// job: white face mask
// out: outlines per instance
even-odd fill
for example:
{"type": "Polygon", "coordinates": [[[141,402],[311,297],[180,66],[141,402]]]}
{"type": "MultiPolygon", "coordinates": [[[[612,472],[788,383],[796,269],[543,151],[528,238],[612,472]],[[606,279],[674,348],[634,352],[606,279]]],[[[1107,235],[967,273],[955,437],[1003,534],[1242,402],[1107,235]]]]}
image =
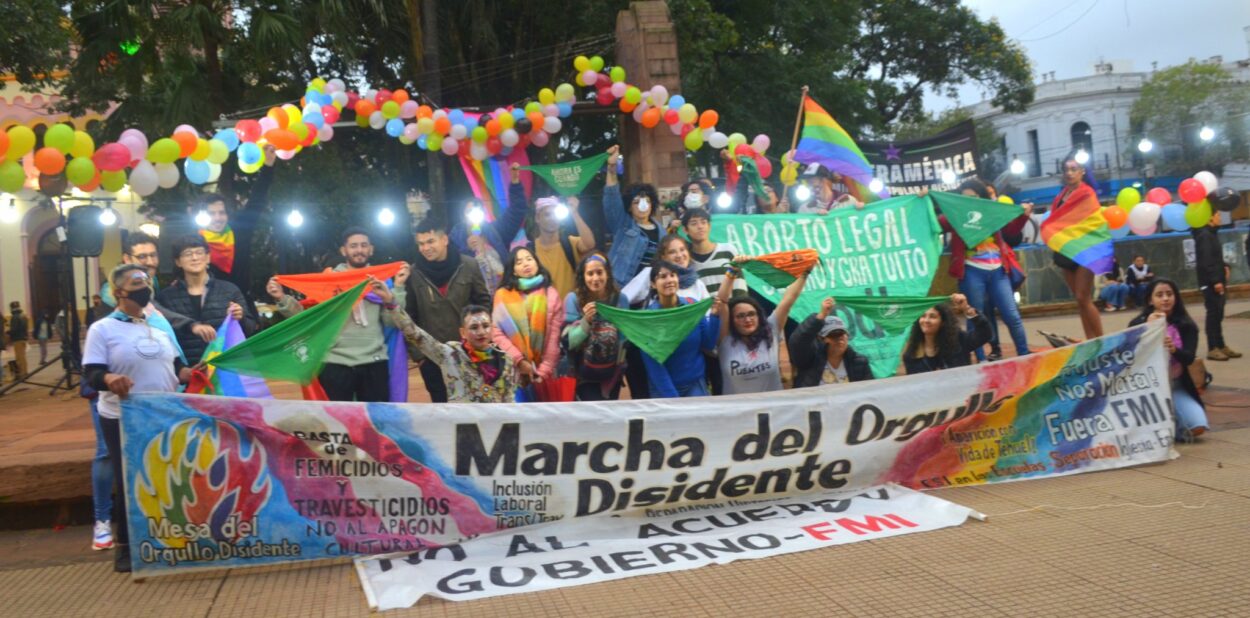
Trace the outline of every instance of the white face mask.
{"type": "Polygon", "coordinates": [[[704,205],[703,198],[701,194],[688,193],[685,197],[684,202],[685,207],[689,209],[692,208],[699,208],[704,205]]]}
{"type": "Polygon", "coordinates": [[[643,197],[638,200],[637,208],[641,213],[645,213],[649,212],[651,207],[650,203],[649,198],[643,197]]]}

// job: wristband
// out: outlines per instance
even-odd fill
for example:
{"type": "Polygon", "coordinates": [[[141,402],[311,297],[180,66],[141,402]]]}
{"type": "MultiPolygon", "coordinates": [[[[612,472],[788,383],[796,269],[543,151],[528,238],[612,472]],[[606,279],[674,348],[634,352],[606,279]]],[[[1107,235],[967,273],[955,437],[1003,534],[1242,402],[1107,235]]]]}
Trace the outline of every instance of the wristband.
{"type": "Polygon", "coordinates": [[[384,302],[383,307],[388,310],[395,310],[399,307],[396,303],[390,302],[392,303],[385,303],[384,302]]]}

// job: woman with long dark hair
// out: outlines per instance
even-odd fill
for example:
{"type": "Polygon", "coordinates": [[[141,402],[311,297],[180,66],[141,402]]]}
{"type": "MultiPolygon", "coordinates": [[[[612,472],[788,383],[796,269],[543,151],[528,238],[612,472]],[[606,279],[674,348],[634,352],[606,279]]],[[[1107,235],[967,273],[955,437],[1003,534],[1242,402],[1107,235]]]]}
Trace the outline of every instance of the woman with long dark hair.
{"type": "MultiPolygon", "coordinates": [[[[730,268],[718,293],[720,322],[718,342],[718,360],[723,381],[723,394],[738,394],[783,390],[779,352],[786,322],[791,309],[801,293],[808,279],[808,273],[802,273],[787,287],[772,313],[768,314],[760,303],[750,296],[741,295],[729,298],[738,270],[730,268]]],[[[751,257],[739,255],[734,262],[748,261],[751,257]]]]}
{"type": "MultiPolygon", "coordinates": [[[[714,351],[719,327],[719,319],[714,311],[712,317],[705,316],[686,336],[676,349],[662,364],[645,353],[641,353],[650,385],[650,395],[658,398],[703,396],[708,395],[704,353],[714,351]]],[[[668,309],[697,302],[679,295],[679,267],[664,261],[658,261],[652,265],[650,276],[653,293],[647,309],[668,309]]]]}
{"type": "Polygon", "coordinates": [[[576,272],[576,288],[566,296],[563,344],[569,355],[569,364],[576,378],[575,398],[580,401],[618,400],[625,365],[625,339],[616,326],[598,316],[595,304],[599,302],[622,308],[629,308],[628,302],[621,293],[612,275],[611,265],[602,253],[594,252],[583,257],[576,272]]]}
{"type": "MultiPolygon", "coordinates": [[[[1067,285],[1072,292],[1076,301],[1085,336],[1091,338],[1102,336],[1103,332],[1100,313],[1094,302],[1094,281],[1097,274],[1057,251],[1053,255],[1054,264],[1058,267],[1067,285]]],[[[1090,201],[1097,207],[1097,195],[1084,165],[1077,161],[1073,152],[1062,163],[1062,174],[1063,188],[1052,203],[1049,220],[1062,221],[1065,216],[1087,207],[1090,201]]]]}
{"type": "Polygon", "coordinates": [[[1208,431],[1209,425],[1197,386],[1190,373],[1190,366],[1195,362],[1199,336],[1198,327],[1187,311],[1177,285],[1172,280],[1159,278],[1152,281],[1147,289],[1145,303],[1140,313],[1130,321],[1129,327],[1156,320],[1166,320],[1167,332],[1164,342],[1170,356],[1169,368],[1177,428],[1177,435],[1184,441],[1188,441],[1208,431]]]}
{"type": "Polygon", "coordinates": [[[559,341],[564,318],[559,292],[551,282],[549,275],[529,247],[518,247],[511,251],[505,264],[505,272],[494,297],[493,320],[493,338],[496,345],[511,357],[524,381],[539,382],[553,378],[560,355],[559,341]]]}
{"type": "Polygon", "coordinates": [[[971,352],[989,342],[990,330],[988,320],[971,306],[963,294],[952,294],[949,303],[938,304],[926,311],[913,325],[903,355],[904,372],[909,375],[969,365],[971,352]],[[970,321],[974,330],[970,332],[960,328],[957,315],[965,315],[970,321]]]}

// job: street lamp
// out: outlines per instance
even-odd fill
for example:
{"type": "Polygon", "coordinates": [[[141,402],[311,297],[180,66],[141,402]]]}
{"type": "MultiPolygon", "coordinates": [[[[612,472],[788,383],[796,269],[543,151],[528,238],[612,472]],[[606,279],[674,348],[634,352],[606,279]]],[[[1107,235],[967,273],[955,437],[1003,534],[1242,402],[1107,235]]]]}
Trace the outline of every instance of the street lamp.
{"type": "Polygon", "coordinates": [[[110,207],[105,207],[101,212],[98,218],[101,225],[106,227],[114,225],[117,221],[117,216],[115,211],[110,207]]]}
{"type": "Polygon", "coordinates": [[[382,208],[377,215],[378,222],[384,226],[389,226],[393,224],[395,220],[395,213],[389,208],[382,208]]]}
{"type": "Polygon", "coordinates": [[[1215,136],[1215,132],[1213,128],[1204,125],[1199,132],[1199,136],[1202,141],[1206,142],[1210,142],[1215,136]]]}
{"type": "Polygon", "coordinates": [[[810,189],[805,185],[801,185],[795,189],[795,198],[800,202],[806,202],[812,197],[812,193],[810,189]]]}
{"type": "Polygon", "coordinates": [[[945,184],[949,185],[953,184],[957,181],[957,177],[953,170],[949,169],[944,169],[941,174],[941,181],[945,184]]]}
{"type": "Polygon", "coordinates": [[[1026,171],[1026,166],[1024,162],[1020,160],[1017,155],[1013,160],[1010,166],[1010,170],[1012,174],[1019,175],[1023,175],[1026,171]]]}
{"type": "Polygon", "coordinates": [[[1154,147],[1153,142],[1147,138],[1142,138],[1137,147],[1140,152],[1144,153],[1148,153],[1152,151],[1154,147]]]}
{"type": "Polygon", "coordinates": [[[1084,165],[1089,162],[1090,157],[1088,152],[1084,149],[1079,149],[1074,156],[1074,160],[1079,164],[1084,165]]]}
{"type": "Polygon", "coordinates": [[[884,188],[884,182],[878,178],[873,178],[868,185],[870,192],[877,194],[881,192],[884,188]]]}
{"type": "Polygon", "coordinates": [[[203,228],[208,227],[211,222],[211,218],[209,214],[206,210],[200,210],[195,216],[194,221],[197,226],[203,228]]]}
{"type": "Polygon", "coordinates": [[[287,214],[286,221],[288,226],[294,229],[301,227],[304,222],[304,217],[298,209],[293,209],[287,214]]]}
{"type": "Polygon", "coordinates": [[[719,208],[725,209],[731,207],[733,201],[731,196],[726,192],[721,192],[717,197],[716,203],[719,208]]]}

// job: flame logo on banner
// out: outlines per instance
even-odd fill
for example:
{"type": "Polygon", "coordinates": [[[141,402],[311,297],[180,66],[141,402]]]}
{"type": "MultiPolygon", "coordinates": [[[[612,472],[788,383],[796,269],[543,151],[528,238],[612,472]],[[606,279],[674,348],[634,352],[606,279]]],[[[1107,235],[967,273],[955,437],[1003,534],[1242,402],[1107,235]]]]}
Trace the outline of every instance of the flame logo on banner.
{"type": "Polygon", "coordinates": [[[272,490],[263,449],[259,448],[229,423],[205,419],[188,419],[153,437],[144,450],[141,472],[135,475],[133,486],[139,511],[150,520],[152,529],[164,532],[156,536],[166,547],[181,548],[193,540],[235,541],[240,537],[238,523],[252,519],[267,502],[272,490]]]}

